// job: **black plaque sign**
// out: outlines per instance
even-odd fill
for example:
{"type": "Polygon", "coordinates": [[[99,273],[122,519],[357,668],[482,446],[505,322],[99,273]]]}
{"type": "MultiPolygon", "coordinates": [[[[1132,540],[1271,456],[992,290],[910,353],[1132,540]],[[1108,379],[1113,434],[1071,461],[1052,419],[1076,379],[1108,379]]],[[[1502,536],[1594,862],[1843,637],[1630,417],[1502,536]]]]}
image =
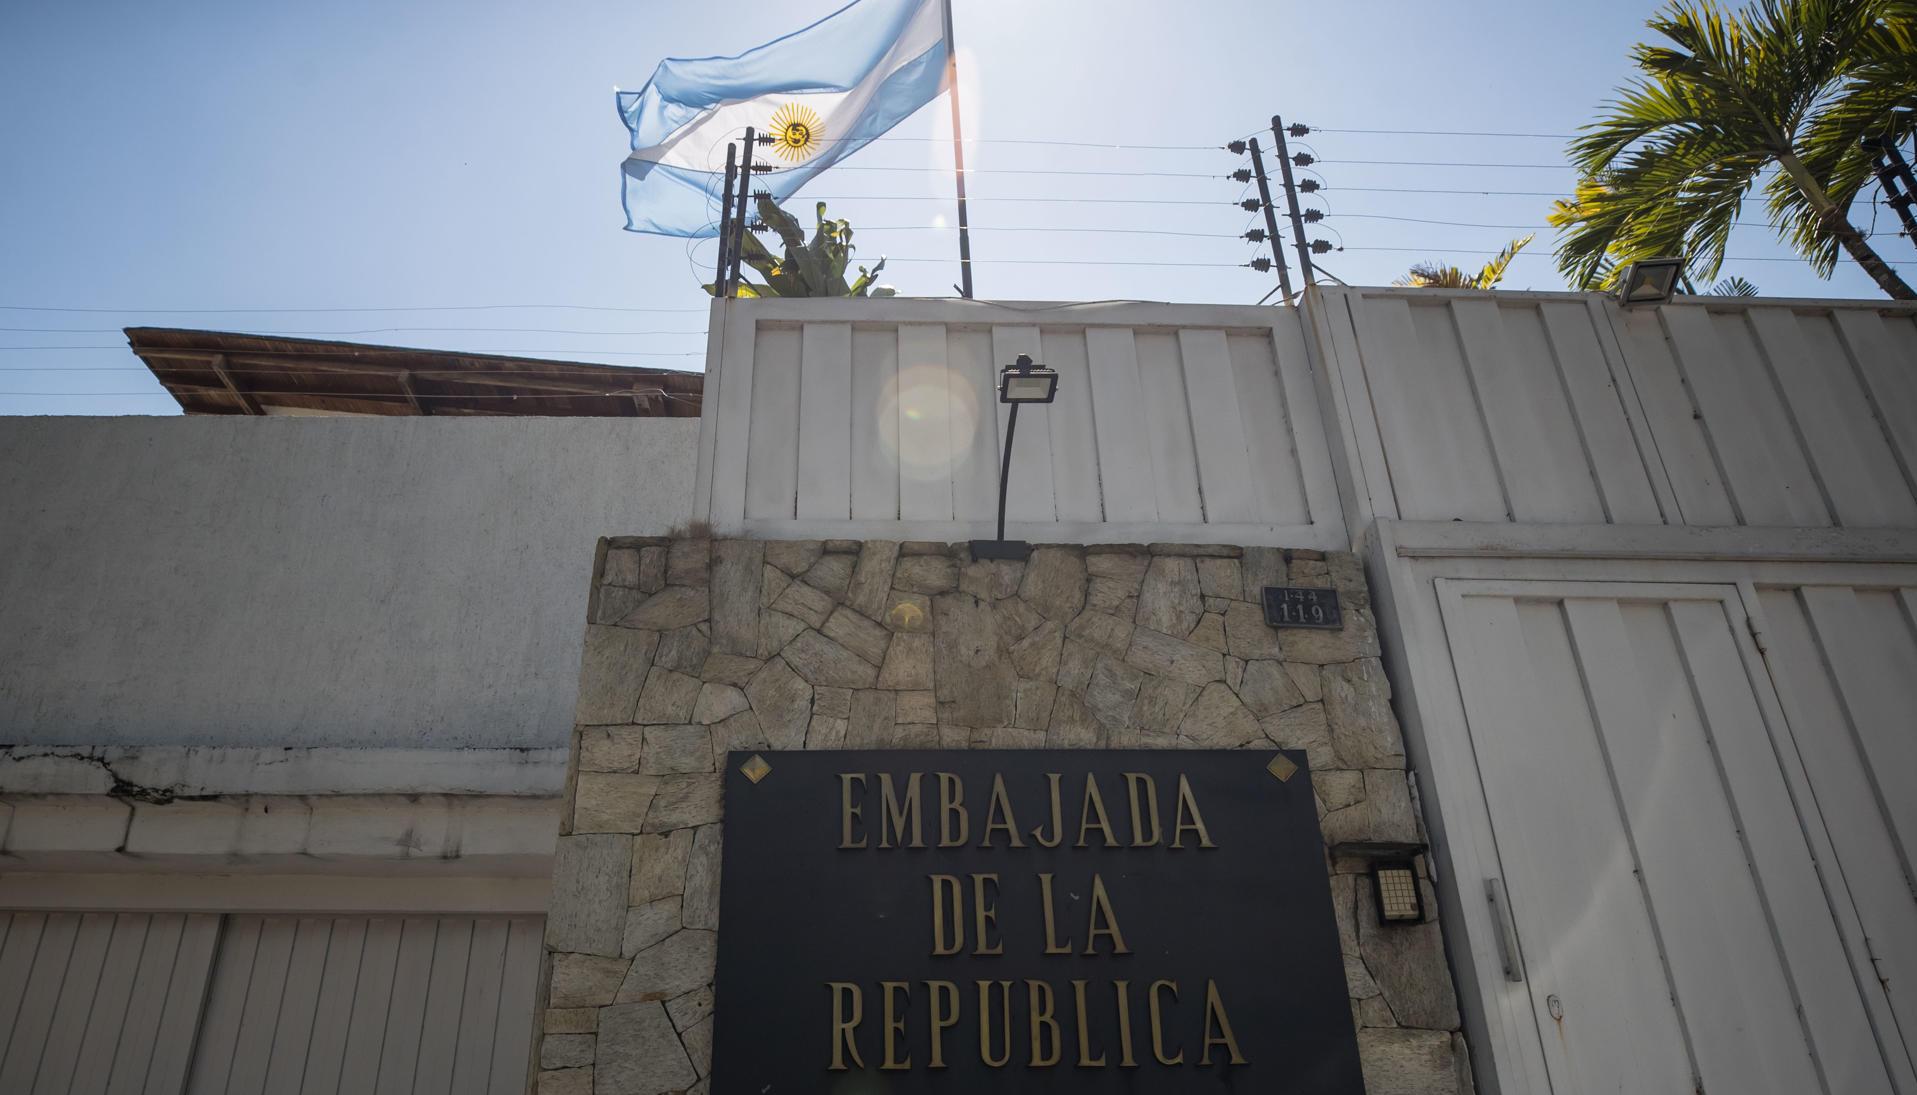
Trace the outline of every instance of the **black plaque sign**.
{"type": "Polygon", "coordinates": [[[1361,1095],[1363,1088],[1320,835],[1302,751],[896,751],[732,753],[727,766],[712,1095],[794,1092],[1310,1092],[1316,1095],[1361,1095]]]}
{"type": "Polygon", "coordinates": [[[1298,627],[1339,629],[1343,626],[1338,592],[1333,589],[1309,587],[1278,587],[1266,586],[1263,591],[1266,624],[1272,627],[1298,627]]]}

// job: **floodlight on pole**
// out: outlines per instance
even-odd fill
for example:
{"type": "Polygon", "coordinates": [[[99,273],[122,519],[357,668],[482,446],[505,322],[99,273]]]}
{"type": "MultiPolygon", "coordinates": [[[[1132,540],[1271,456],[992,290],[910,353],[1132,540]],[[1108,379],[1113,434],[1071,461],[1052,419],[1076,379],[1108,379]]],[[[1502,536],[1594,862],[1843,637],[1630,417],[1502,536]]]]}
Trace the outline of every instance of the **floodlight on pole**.
{"type": "Polygon", "coordinates": [[[1684,260],[1676,257],[1658,257],[1639,260],[1633,263],[1620,273],[1617,282],[1617,301],[1624,306],[1665,303],[1673,297],[1684,268],[1684,260]]]}
{"type": "Polygon", "coordinates": [[[974,540],[969,543],[973,559],[1026,560],[1030,554],[1030,545],[1022,541],[1006,541],[1005,536],[1005,516],[1012,450],[1019,409],[1024,404],[1049,404],[1055,399],[1059,375],[1056,371],[1034,363],[1029,355],[1019,354],[1014,364],[1003,368],[998,388],[999,402],[1009,405],[999,488],[996,538],[992,540],[974,540]]]}

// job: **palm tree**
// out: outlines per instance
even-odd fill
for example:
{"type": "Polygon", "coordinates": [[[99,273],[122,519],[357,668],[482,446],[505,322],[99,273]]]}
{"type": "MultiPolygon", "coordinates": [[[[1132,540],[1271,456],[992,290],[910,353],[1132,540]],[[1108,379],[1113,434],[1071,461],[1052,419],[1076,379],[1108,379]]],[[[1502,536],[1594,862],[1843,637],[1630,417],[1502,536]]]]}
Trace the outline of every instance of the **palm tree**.
{"type": "Polygon", "coordinates": [[[1533,234],[1512,242],[1474,275],[1458,267],[1434,262],[1419,263],[1413,266],[1405,276],[1395,280],[1394,285],[1405,287],[1466,289],[1492,289],[1500,282],[1513,257],[1533,239],[1533,234]]]}
{"type": "Polygon", "coordinates": [[[1726,13],[1710,0],[1675,0],[1647,24],[1669,43],[1637,45],[1633,59],[1642,72],[1569,147],[1582,176],[1573,198],[1557,202],[1550,223],[1564,231],[1558,252],[1559,268],[1573,284],[1603,288],[1624,264],[1645,257],[1680,253],[1703,280],[1714,277],[1723,263],[1726,240],[1748,193],[1761,183],[1774,229],[1823,276],[1830,276],[1840,246],[1894,299],[1917,299],[1910,286],[1878,255],[1844,213],[1869,176],[1857,134],[1910,129],[1911,120],[1893,118],[1894,106],[1917,99],[1917,85],[1896,82],[1907,71],[1917,0],[1759,0],[1743,12],[1726,13]]]}

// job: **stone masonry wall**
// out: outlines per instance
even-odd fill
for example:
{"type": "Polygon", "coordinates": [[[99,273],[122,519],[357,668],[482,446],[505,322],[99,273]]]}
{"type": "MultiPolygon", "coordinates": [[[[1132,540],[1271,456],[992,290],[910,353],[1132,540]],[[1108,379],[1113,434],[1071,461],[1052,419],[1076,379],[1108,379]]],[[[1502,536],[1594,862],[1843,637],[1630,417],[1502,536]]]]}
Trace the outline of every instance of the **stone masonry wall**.
{"type": "Polygon", "coordinates": [[[536,1095],[649,1095],[707,1090],[719,905],[721,774],[729,751],[862,748],[1301,748],[1309,758],[1367,1088],[1374,1095],[1470,1091],[1458,1013],[1427,882],[1427,924],[1380,927],[1365,861],[1333,846],[1421,841],[1362,571],[1351,554],[1181,545],[1040,546],[1026,563],[972,561],[964,544],[618,538],[605,542],[595,578],[547,935],[548,970],[537,1050],[536,1095]],[[1281,584],[1337,587],[1346,606],[1343,631],[1272,630],[1262,620],[1261,587],[1281,584]]]}

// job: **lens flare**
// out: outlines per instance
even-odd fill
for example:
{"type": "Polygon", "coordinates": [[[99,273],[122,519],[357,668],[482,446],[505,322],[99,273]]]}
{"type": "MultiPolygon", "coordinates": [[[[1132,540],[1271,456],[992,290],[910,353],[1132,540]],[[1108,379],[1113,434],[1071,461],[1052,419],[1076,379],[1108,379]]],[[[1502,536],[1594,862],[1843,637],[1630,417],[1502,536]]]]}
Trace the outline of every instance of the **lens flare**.
{"type": "Polygon", "coordinates": [[[956,465],[963,465],[969,458],[975,434],[980,424],[977,398],[971,386],[942,365],[905,364],[883,390],[874,409],[881,443],[897,462],[903,486],[949,479],[956,465]]]}

